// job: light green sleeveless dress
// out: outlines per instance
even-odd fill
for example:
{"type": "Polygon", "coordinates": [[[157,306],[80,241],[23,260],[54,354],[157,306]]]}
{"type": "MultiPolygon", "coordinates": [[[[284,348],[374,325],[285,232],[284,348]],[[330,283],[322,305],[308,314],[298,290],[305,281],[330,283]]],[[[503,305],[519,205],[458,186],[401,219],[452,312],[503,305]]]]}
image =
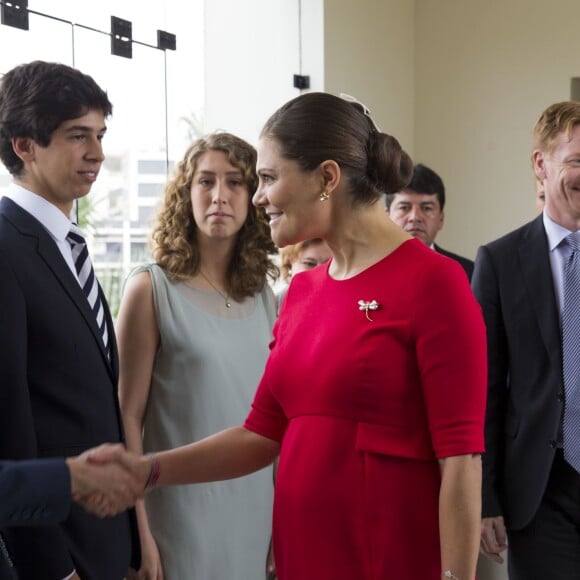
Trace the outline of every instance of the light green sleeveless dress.
{"type": "MultiPolygon", "coordinates": [[[[148,271],[151,275],[160,341],[154,364],[150,394],[144,420],[144,452],[155,452],[189,443],[231,426],[243,424],[265,365],[275,312],[274,298],[269,288],[240,304],[233,301],[230,309],[226,308],[224,297],[218,293],[195,289],[184,283],[170,281],[159,266],[152,264],[140,267],[133,272],[148,271]]],[[[166,580],[260,580],[264,577],[265,563],[270,536],[273,493],[272,469],[268,468],[251,475],[230,481],[155,489],[147,495],[146,506],[152,531],[160,552],[166,580]]]]}

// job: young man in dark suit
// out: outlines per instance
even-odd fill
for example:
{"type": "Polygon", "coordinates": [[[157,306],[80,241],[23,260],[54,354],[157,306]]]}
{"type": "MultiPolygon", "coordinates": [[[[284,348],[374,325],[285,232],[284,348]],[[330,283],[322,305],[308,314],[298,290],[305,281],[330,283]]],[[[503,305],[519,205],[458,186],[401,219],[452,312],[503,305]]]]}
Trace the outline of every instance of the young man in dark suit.
{"type": "Polygon", "coordinates": [[[483,462],[483,496],[482,551],[500,563],[509,542],[508,569],[511,580],[580,578],[580,464],[574,460],[580,447],[580,422],[574,420],[580,409],[580,341],[580,304],[580,249],[574,249],[575,239],[580,237],[580,198],[580,102],[562,102],[548,107],[535,126],[532,160],[537,178],[544,184],[545,208],[532,222],[479,249],[471,287],[482,307],[488,334],[488,399],[486,423],[486,452],[483,462]]]}
{"type": "Polygon", "coordinates": [[[473,272],[473,261],[461,256],[443,249],[435,243],[436,234],[442,229],[444,222],[445,189],[442,179],[430,168],[422,164],[416,164],[414,168],[411,181],[405,189],[399,193],[386,195],[386,207],[391,219],[412,236],[420,239],[427,245],[439,253],[457,261],[463,268],[470,280],[473,272]]]}
{"type": "MultiPolygon", "coordinates": [[[[0,458],[11,459],[76,455],[101,443],[124,441],[117,397],[118,360],[112,320],[102,290],[97,283],[79,230],[71,232],[70,216],[75,201],[89,193],[104,160],[102,142],[112,107],[105,92],[87,75],[64,65],[37,61],[15,67],[2,78],[0,86],[0,157],[14,179],[0,203],[0,404],[0,458]]],[[[121,580],[131,564],[138,570],[139,544],[133,511],[101,520],[74,504],[62,524],[32,528],[1,528],[1,534],[21,580],[61,580],[70,578],[86,580],[121,580]]]]}

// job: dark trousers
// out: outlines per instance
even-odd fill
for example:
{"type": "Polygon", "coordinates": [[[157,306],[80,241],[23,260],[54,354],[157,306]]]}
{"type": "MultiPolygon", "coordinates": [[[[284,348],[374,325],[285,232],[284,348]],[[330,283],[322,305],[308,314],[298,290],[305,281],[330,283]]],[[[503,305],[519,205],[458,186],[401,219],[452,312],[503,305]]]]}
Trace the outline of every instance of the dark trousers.
{"type": "Polygon", "coordinates": [[[554,461],[547,488],[537,513],[532,520],[524,529],[516,531],[508,530],[508,568],[510,580],[580,580],[580,475],[564,460],[562,451],[558,450],[554,461]]]}

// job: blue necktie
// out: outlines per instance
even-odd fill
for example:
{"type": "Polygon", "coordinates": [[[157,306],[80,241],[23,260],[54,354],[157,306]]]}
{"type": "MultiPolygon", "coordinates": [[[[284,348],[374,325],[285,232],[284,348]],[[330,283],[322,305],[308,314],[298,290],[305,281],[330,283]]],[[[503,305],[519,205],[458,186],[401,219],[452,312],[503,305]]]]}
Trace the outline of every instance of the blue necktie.
{"type": "Polygon", "coordinates": [[[563,281],[562,334],[563,376],[565,391],[565,405],[563,427],[564,458],[576,471],[580,473],[580,231],[567,235],[566,242],[572,251],[565,263],[563,281]]]}
{"type": "Polygon", "coordinates": [[[96,319],[104,346],[108,356],[110,347],[107,326],[103,304],[100,296],[99,287],[89,255],[87,245],[80,229],[73,223],[66,239],[71,247],[73,260],[80,284],[96,319]]]}

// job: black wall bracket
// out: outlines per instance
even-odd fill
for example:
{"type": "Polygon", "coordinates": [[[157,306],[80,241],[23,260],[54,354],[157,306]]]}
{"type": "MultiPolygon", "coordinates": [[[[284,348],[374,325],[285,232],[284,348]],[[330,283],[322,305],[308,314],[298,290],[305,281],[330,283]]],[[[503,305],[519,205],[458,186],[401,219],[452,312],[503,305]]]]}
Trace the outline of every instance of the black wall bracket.
{"type": "Polygon", "coordinates": [[[131,59],[132,57],[132,22],[113,16],[111,16],[111,54],[131,59]]]}
{"type": "Polygon", "coordinates": [[[164,50],[176,50],[176,35],[162,30],[157,30],[157,48],[164,50]]]}
{"type": "Polygon", "coordinates": [[[0,7],[1,17],[1,24],[25,30],[29,30],[29,23],[28,0],[14,0],[11,2],[2,3],[0,7]]]}
{"type": "Polygon", "coordinates": [[[307,75],[299,75],[295,74],[293,78],[293,85],[295,88],[302,89],[306,89],[310,88],[310,77],[307,75]]]}

